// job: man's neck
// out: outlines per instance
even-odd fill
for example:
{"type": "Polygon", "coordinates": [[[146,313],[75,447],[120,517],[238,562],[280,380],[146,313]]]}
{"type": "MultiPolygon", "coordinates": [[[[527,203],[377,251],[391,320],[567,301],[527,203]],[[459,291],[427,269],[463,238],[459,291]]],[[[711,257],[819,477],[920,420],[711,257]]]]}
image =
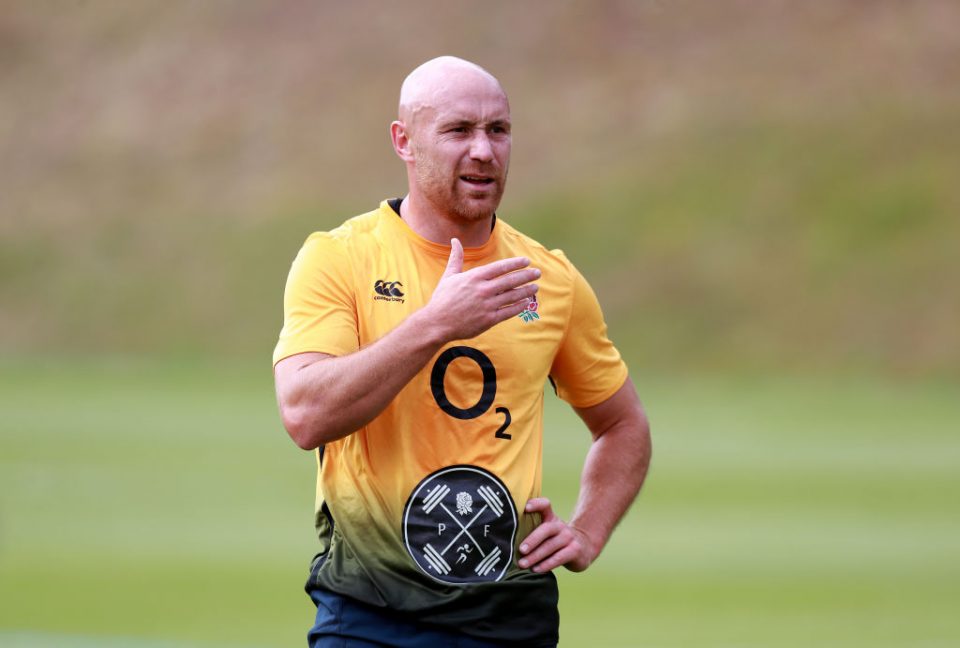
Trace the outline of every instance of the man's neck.
{"type": "Polygon", "coordinates": [[[494,222],[494,215],[469,221],[436,211],[425,201],[418,201],[414,195],[407,195],[400,204],[400,215],[413,231],[425,239],[438,244],[449,245],[452,238],[458,238],[464,247],[480,247],[489,240],[494,222]]]}

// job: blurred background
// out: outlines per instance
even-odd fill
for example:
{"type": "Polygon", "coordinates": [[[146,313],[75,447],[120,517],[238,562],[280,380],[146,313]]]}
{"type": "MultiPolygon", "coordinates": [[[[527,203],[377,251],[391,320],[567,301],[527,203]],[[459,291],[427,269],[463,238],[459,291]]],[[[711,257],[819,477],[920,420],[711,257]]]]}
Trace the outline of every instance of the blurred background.
{"type": "MultiPolygon", "coordinates": [[[[584,575],[561,574],[562,646],[953,646],[960,642],[960,294],[960,6],[950,0],[789,2],[630,1],[484,2],[162,2],[1,0],[0,5],[0,644],[7,646],[255,647],[304,645],[313,610],[301,589],[314,548],[312,524],[315,460],[289,442],[276,414],[269,357],[282,321],[282,292],[288,266],[305,237],[405,192],[405,175],[387,139],[402,77],[427,58],[450,53],[476,61],[498,76],[511,98],[515,131],[510,182],[499,216],[552,248],[562,248],[592,282],[653,422],[655,454],[647,487],[599,561],[584,575]]],[[[566,406],[549,398],[544,492],[570,512],[588,435],[566,406]]]]}

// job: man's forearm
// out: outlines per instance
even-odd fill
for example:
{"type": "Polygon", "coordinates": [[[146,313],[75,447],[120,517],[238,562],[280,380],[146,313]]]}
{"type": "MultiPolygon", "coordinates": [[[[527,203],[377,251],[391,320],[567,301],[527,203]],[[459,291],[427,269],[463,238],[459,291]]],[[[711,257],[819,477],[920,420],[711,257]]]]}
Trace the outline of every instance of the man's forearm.
{"type": "Polygon", "coordinates": [[[626,512],[642,486],[646,476],[651,454],[651,446],[648,425],[643,418],[634,422],[625,422],[607,431],[594,440],[587,455],[582,473],[579,497],[570,524],[585,535],[590,545],[591,563],[601,551],[609,539],[614,529],[626,512]]]}
{"type": "Polygon", "coordinates": [[[520,567],[543,573],[563,564],[572,571],[583,571],[596,559],[643,484],[651,456],[651,446],[648,422],[629,377],[622,387],[603,403],[587,408],[575,408],[595,438],[585,460],[578,500],[571,523],[566,523],[554,513],[549,500],[543,496],[527,501],[524,512],[541,514],[541,522],[520,545],[520,567]]]}
{"type": "Polygon", "coordinates": [[[374,343],[345,356],[322,356],[302,366],[294,367],[279,396],[285,426],[299,447],[312,449],[347,435],[365,425],[376,417],[442,346],[446,340],[429,323],[429,318],[421,316],[422,310],[412,315],[391,332],[374,343]]]}
{"type": "Polygon", "coordinates": [[[578,499],[570,524],[583,535],[588,546],[586,553],[587,564],[593,561],[606,544],[614,529],[636,496],[646,477],[652,450],[648,420],[630,378],[608,401],[592,407],[575,409],[592,433],[593,442],[585,460],[578,499]]]}

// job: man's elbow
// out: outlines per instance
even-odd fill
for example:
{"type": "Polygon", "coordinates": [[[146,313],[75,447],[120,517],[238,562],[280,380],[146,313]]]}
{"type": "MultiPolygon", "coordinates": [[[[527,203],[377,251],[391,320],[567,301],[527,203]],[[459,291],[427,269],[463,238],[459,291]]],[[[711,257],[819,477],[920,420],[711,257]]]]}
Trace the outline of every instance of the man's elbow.
{"type": "Polygon", "coordinates": [[[284,427],[295,444],[303,450],[313,450],[323,444],[320,433],[314,416],[310,416],[306,408],[295,406],[281,406],[281,417],[284,427]]]}
{"type": "Polygon", "coordinates": [[[282,422],[289,435],[296,445],[304,450],[312,450],[348,435],[353,431],[349,423],[336,413],[329,410],[319,409],[315,404],[310,407],[299,405],[281,405],[280,409],[282,422]]]}
{"type": "Polygon", "coordinates": [[[641,445],[645,446],[648,454],[652,451],[651,428],[649,420],[642,406],[638,406],[635,413],[634,426],[635,434],[641,445]]]}
{"type": "Polygon", "coordinates": [[[637,468],[644,472],[651,458],[652,452],[652,441],[649,420],[643,408],[638,403],[635,407],[631,408],[617,424],[612,427],[620,432],[617,437],[625,452],[625,456],[631,457],[635,462],[637,468]]]}
{"type": "Polygon", "coordinates": [[[634,442],[638,452],[638,469],[645,475],[651,460],[653,451],[650,424],[649,420],[642,408],[640,408],[634,428],[634,442]]]}

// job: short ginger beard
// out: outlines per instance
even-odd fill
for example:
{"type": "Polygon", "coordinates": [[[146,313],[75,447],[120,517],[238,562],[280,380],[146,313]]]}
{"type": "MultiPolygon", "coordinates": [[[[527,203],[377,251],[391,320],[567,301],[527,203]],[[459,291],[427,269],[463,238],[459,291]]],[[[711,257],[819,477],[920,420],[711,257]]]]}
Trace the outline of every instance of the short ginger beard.
{"type": "Polygon", "coordinates": [[[456,191],[455,186],[459,176],[447,177],[446,171],[440,168],[429,155],[423,155],[419,148],[414,145],[413,152],[416,160],[415,169],[417,184],[426,200],[443,213],[450,213],[454,215],[460,220],[470,222],[478,221],[491,217],[499,205],[505,185],[506,177],[505,168],[498,184],[498,192],[495,196],[492,207],[488,209],[480,206],[474,206],[461,199],[456,191]]]}

